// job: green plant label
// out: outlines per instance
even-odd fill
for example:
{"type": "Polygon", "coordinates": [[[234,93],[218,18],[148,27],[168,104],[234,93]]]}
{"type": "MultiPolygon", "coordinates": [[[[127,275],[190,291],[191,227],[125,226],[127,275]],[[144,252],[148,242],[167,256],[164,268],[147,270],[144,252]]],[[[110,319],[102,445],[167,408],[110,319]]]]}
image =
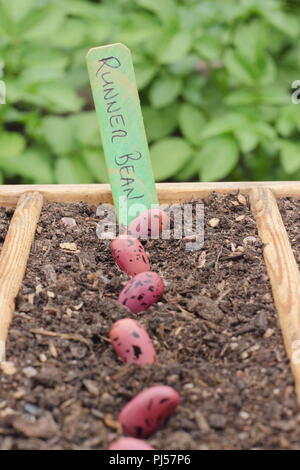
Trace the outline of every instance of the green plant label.
{"type": "Polygon", "coordinates": [[[128,48],[122,44],[114,44],[90,49],[87,56],[87,63],[93,96],[104,149],[105,157],[117,215],[119,223],[126,225],[144,210],[158,204],[157,196],[143,120],[135,78],[131,54],[128,48]]]}

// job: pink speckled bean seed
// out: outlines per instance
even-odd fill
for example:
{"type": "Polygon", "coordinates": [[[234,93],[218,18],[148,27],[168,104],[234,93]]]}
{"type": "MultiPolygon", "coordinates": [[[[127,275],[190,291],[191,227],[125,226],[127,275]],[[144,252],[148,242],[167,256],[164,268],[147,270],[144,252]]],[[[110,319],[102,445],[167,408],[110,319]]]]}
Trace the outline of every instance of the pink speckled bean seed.
{"type": "Polygon", "coordinates": [[[122,270],[130,275],[135,275],[142,272],[150,271],[150,263],[143,246],[136,238],[125,235],[121,235],[112,241],[111,248],[113,257],[118,265],[122,270]]]}
{"type": "Polygon", "coordinates": [[[159,385],[144,390],[131,400],[122,410],[119,415],[119,421],[122,425],[125,432],[131,436],[139,438],[144,438],[148,436],[164,423],[167,418],[175,411],[180,401],[179,395],[172,387],[159,385]]]}
{"type": "Polygon", "coordinates": [[[109,445],[108,450],[155,450],[155,449],[144,441],[135,438],[123,437],[113,442],[109,445]]]}
{"type": "Polygon", "coordinates": [[[132,278],[122,290],[119,296],[118,301],[124,305],[133,313],[138,313],[145,310],[154,303],[157,302],[164,292],[164,284],[159,274],[149,271],[151,272],[145,272],[138,274],[132,278]]]}
{"type": "Polygon", "coordinates": [[[129,318],[124,318],[114,323],[110,331],[109,338],[110,336],[111,343],[116,352],[125,362],[132,363],[139,365],[152,364],[156,362],[156,353],[151,340],[146,331],[137,321],[129,318]]]}
{"type": "Polygon", "coordinates": [[[158,209],[149,209],[143,212],[128,225],[127,230],[128,234],[137,238],[145,239],[154,238],[158,238],[162,231],[168,227],[169,219],[168,215],[162,210],[157,208],[158,209]]]}

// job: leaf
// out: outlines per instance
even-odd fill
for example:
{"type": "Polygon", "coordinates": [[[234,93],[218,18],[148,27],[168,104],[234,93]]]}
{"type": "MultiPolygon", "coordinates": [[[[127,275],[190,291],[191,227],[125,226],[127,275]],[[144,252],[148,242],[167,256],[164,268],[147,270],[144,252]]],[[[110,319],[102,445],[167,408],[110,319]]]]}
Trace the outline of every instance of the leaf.
{"type": "Polygon", "coordinates": [[[1,0],[0,2],[1,6],[4,10],[6,15],[14,22],[17,23],[29,13],[35,0],[1,0]]]}
{"type": "Polygon", "coordinates": [[[219,137],[214,137],[205,142],[202,149],[199,154],[200,158],[200,181],[217,181],[226,177],[234,168],[238,162],[239,154],[238,147],[235,140],[229,136],[217,136],[219,137]]]}
{"type": "Polygon", "coordinates": [[[32,9],[30,13],[26,16],[20,24],[20,36],[24,39],[31,41],[40,39],[51,36],[61,29],[63,22],[65,16],[62,8],[59,7],[59,4],[55,3],[56,4],[50,4],[40,8],[36,8],[32,9]]]}
{"type": "Polygon", "coordinates": [[[155,75],[158,69],[156,64],[149,62],[146,62],[142,63],[136,63],[134,67],[135,68],[135,72],[137,84],[138,89],[141,90],[147,86],[151,81],[155,75]]]}
{"type": "Polygon", "coordinates": [[[56,47],[65,48],[71,48],[79,46],[82,42],[88,32],[86,25],[82,19],[73,18],[69,18],[64,21],[63,25],[56,33],[51,39],[51,43],[56,47]]]}
{"type": "Polygon", "coordinates": [[[86,165],[90,171],[93,176],[94,180],[101,183],[108,183],[109,181],[106,164],[104,155],[102,150],[100,149],[85,149],[82,154],[84,160],[86,165]]]}
{"type": "Polygon", "coordinates": [[[291,104],[282,108],[276,124],[276,128],[279,133],[283,136],[287,137],[288,136],[292,133],[296,126],[297,118],[297,113],[299,117],[299,123],[300,121],[300,109],[299,112],[297,106],[291,104]]]}
{"type": "Polygon", "coordinates": [[[256,146],[258,145],[259,139],[258,135],[254,128],[250,125],[239,129],[234,133],[240,145],[241,150],[245,153],[249,152],[255,149],[256,146]]]}
{"type": "Polygon", "coordinates": [[[54,152],[59,155],[71,152],[73,147],[74,141],[72,130],[70,124],[66,118],[57,117],[53,116],[49,116],[44,118],[42,127],[44,136],[46,141],[51,147],[54,152]]]}
{"type": "MultiPolygon", "coordinates": [[[[66,82],[59,81],[53,82],[41,83],[36,87],[35,92],[38,98],[42,98],[45,107],[56,112],[75,112],[79,111],[82,105],[83,101],[75,92],[72,88],[70,88],[66,82]]],[[[32,96],[33,100],[35,98],[32,96]]]]}
{"type": "Polygon", "coordinates": [[[284,105],[288,103],[290,98],[288,93],[286,89],[283,87],[277,85],[273,85],[261,89],[258,91],[260,100],[260,102],[267,104],[280,105],[284,105]]]}
{"type": "Polygon", "coordinates": [[[160,108],[165,106],[175,101],[179,94],[181,90],[182,82],[180,78],[175,78],[170,76],[170,77],[160,78],[155,81],[151,87],[149,94],[149,98],[152,105],[156,108],[160,108]]]}
{"type": "Polygon", "coordinates": [[[274,27],[278,29],[285,34],[295,38],[299,35],[299,23],[296,17],[279,10],[279,9],[262,8],[262,12],[266,20],[270,22],[274,27]]]}
{"type": "Polygon", "coordinates": [[[201,132],[201,138],[204,139],[235,131],[246,126],[248,121],[244,115],[236,113],[229,113],[222,116],[218,117],[207,123],[204,127],[201,132]]]}
{"type": "Polygon", "coordinates": [[[272,126],[265,122],[261,121],[259,122],[257,122],[253,123],[253,127],[259,136],[260,135],[262,138],[273,141],[277,138],[277,136],[275,129],[272,126]]]}
{"type": "Polygon", "coordinates": [[[145,43],[145,41],[152,41],[155,37],[161,33],[161,26],[158,20],[152,15],[145,12],[139,13],[133,13],[129,14],[124,21],[123,27],[119,33],[119,40],[130,47],[134,50],[136,45],[140,45],[141,43],[145,43]]]}
{"type": "Polygon", "coordinates": [[[49,158],[48,154],[44,151],[40,149],[35,149],[33,148],[23,153],[23,155],[14,157],[0,161],[0,166],[8,173],[12,175],[18,175],[23,177],[36,184],[49,184],[53,183],[53,173],[50,165],[49,158]]]}
{"type": "Polygon", "coordinates": [[[181,32],[172,33],[171,35],[167,34],[162,40],[161,44],[158,49],[156,56],[158,61],[162,64],[170,64],[178,60],[187,55],[191,47],[192,43],[192,37],[188,31],[179,31],[181,32]]]}
{"type": "Polygon", "coordinates": [[[157,14],[162,20],[167,21],[176,16],[176,7],[174,4],[173,0],[135,0],[137,4],[157,14]]]}
{"type": "Polygon", "coordinates": [[[202,58],[211,62],[220,60],[222,50],[220,40],[216,37],[209,35],[202,35],[198,40],[194,42],[193,47],[199,54],[202,58]]]}
{"type": "Polygon", "coordinates": [[[238,56],[237,52],[232,49],[228,49],[225,54],[224,59],[224,63],[226,68],[231,76],[235,78],[240,82],[247,85],[252,85],[255,81],[252,73],[246,63],[242,58],[238,56]]]}
{"type": "Polygon", "coordinates": [[[38,67],[46,69],[57,69],[62,70],[66,67],[69,62],[69,59],[63,51],[46,46],[37,45],[33,43],[30,48],[26,47],[22,53],[21,62],[21,66],[22,70],[33,67],[38,67]]]}
{"type": "Polygon", "coordinates": [[[14,22],[6,8],[5,0],[2,0],[0,4],[0,32],[3,36],[4,37],[9,37],[7,38],[13,37],[16,31],[16,28],[14,22]]]}
{"type": "Polygon", "coordinates": [[[281,163],[285,172],[289,174],[292,174],[300,168],[300,144],[289,141],[282,141],[280,144],[280,155],[281,163]]]}
{"type": "Polygon", "coordinates": [[[198,145],[201,141],[200,135],[206,121],[204,116],[202,112],[196,107],[190,104],[184,104],[180,106],[179,119],[179,123],[181,131],[184,136],[188,140],[193,144],[198,145]]]}
{"type": "Polygon", "coordinates": [[[175,176],[176,181],[181,181],[185,182],[190,181],[197,175],[198,176],[200,166],[201,156],[201,154],[199,157],[199,151],[197,151],[186,164],[175,176]]]}
{"type": "Polygon", "coordinates": [[[6,132],[2,131],[0,134],[0,158],[8,159],[20,155],[24,151],[26,143],[22,135],[14,132],[6,132]]]}
{"type": "Polygon", "coordinates": [[[96,113],[93,111],[86,111],[81,113],[75,114],[69,117],[69,121],[72,128],[73,135],[77,142],[84,146],[101,146],[100,132],[97,121],[96,113]]]}
{"type": "Polygon", "coordinates": [[[205,85],[208,79],[203,76],[199,75],[194,76],[192,75],[185,80],[184,85],[182,89],[182,95],[184,99],[188,102],[197,106],[201,106],[205,104],[205,99],[204,95],[206,90],[205,89],[205,85]]]}
{"type": "Polygon", "coordinates": [[[258,64],[258,62],[263,60],[266,52],[265,52],[267,33],[264,23],[259,20],[253,20],[249,23],[242,23],[237,29],[235,33],[234,39],[234,43],[237,50],[239,54],[240,54],[252,64],[258,64]]]}
{"type": "Polygon", "coordinates": [[[55,179],[57,183],[64,184],[72,184],[91,183],[94,179],[92,175],[83,162],[78,158],[74,157],[70,158],[65,157],[63,158],[59,158],[55,163],[55,179]]]}
{"type": "Polygon", "coordinates": [[[192,154],[192,149],[183,139],[176,137],[171,137],[169,138],[160,140],[151,146],[150,151],[154,174],[156,181],[160,181],[165,180],[176,174],[184,165],[188,161],[192,154]]]}
{"type": "Polygon", "coordinates": [[[225,100],[225,104],[229,106],[242,106],[260,102],[259,101],[259,96],[258,98],[257,90],[250,88],[240,88],[240,89],[229,93],[226,97],[225,100]]]}
{"type": "Polygon", "coordinates": [[[150,142],[160,139],[169,135],[173,132],[177,125],[178,115],[178,106],[175,104],[164,108],[157,109],[150,107],[143,107],[143,113],[147,137],[150,142]]]}
{"type": "Polygon", "coordinates": [[[49,80],[56,80],[61,78],[65,74],[61,69],[48,67],[47,68],[40,66],[36,66],[32,67],[27,67],[20,75],[20,79],[24,86],[33,85],[38,84],[42,82],[49,82],[49,80]]]}
{"type": "Polygon", "coordinates": [[[197,69],[199,62],[199,57],[195,54],[188,54],[188,55],[169,65],[168,70],[174,75],[183,76],[181,77],[189,76],[193,76],[190,74],[193,74],[197,69]]]}

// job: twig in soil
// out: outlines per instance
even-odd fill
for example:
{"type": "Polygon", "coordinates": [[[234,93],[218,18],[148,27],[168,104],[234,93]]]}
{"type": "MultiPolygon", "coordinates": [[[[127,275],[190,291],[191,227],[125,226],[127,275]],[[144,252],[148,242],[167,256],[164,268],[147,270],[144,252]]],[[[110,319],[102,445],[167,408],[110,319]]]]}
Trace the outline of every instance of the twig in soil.
{"type": "Polygon", "coordinates": [[[230,288],[226,290],[221,293],[216,300],[217,305],[218,304],[222,301],[224,297],[226,297],[228,293],[233,289],[230,288]]]}
{"type": "Polygon", "coordinates": [[[130,364],[128,364],[126,365],[120,369],[120,371],[112,377],[112,379],[117,381],[127,375],[127,374],[130,370],[131,369],[130,364]]]}
{"type": "Polygon", "coordinates": [[[222,331],[222,327],[219,326],[213,322],[202,318],[201,315],[199,315],[203,322],[211,329],[218,332],[222,331]]]}
{"type": "Polygon", "coordinates": [[[108,338],[101,335],[98,335],[100,339],[101,339],[109,343],[111,343],[111,340],[108,338]]]}
{"type": "Polygon", "coordinates": [[[240,253],[235,253],[231,255],[224,257],[220,258],[220,261],[223,261],[236,260],[241,258],[244,257],[244,253],[242,252],[238,252],[240,253]]]}
{"type": "Polygon", "coordinates": [[[215,268],[214,266],[215,272],[218,268],[218,265],[220,257],[222,252],[222,247],[221,249],[217,255],[217,257],[215,263],[215,268]]]}
{"type": "Polygon", "coordinates": [[[255,326],[251,325],[247,325],[243,327],[242,327],[238,330],[232,333],[232,336],[239,336],[256,330],[255,326]]]}
{"type": "Polygon", "coordinates": [[[77,341],[82,343],[86,345],[90,350],[91,348],[91,342],[84,338],[83,336],[76,334],[59,333],[51,331],[40,329],[31,329],[30,332],[36,334],[44,335],[45,336],[60,337],[64,339],[77,341]]]}
{"type": "Polygon", "coordinates": [[[170,296],[164,295],[164,298],[167,302],[168,303],[176,307],[183,313],[188,314],[192,316],[193,316],[193,314],[187,310],[185,309],[179,304],[175,302],[171,302],[173,301],[168,297],[170,296]]]}
{"type": "Polygon", "coordinates": [[[103,419],[105,425],[110,428],[114,429],[118,434],[122,434],[122,430],[123,431],[121,423],[117,421],[113,420],[112,416],[108,414],[109,415],[105,415],[103,419]]]}

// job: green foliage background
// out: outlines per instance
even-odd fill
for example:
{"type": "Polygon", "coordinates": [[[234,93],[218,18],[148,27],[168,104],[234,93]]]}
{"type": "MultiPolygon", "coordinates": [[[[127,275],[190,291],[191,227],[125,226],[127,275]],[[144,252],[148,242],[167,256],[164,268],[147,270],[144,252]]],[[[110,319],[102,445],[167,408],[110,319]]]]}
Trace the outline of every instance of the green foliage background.
{"type": "Polygon", "coordinates": [[[90,47],[115,42],[124,42],[132,51],[156,180],[198,181],[233,180],[300,179],[300,106],[291,104],[291,83],[300,78],[300,5],[298,1],[261,0],[104,0],[100,1],[76,0],[0,0],[0,77],[7,85],[7,104],[0,106],[0,181],[39,183],[75,183],[106,182],[105,165],[90,92],[84,56],[90,47]]]}

